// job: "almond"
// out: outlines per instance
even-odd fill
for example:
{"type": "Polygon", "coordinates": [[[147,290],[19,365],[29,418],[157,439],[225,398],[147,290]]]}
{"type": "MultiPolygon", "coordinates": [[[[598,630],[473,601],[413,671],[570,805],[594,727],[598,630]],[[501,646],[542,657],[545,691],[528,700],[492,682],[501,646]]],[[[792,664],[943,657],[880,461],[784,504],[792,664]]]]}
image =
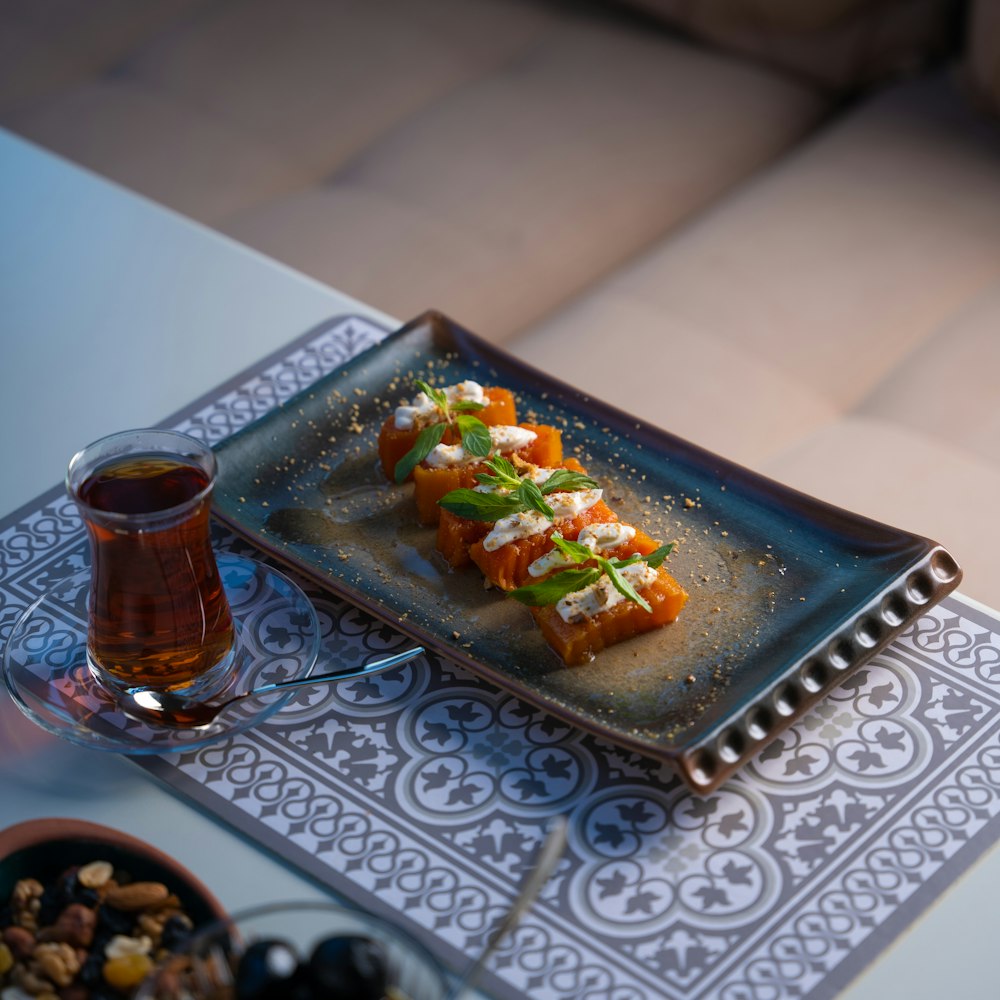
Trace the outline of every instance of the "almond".
{"type": "Polygon", "coordinates": [[[167,899],[170,894],[166,886],[161,883],[151,882],[135,882],[128,885],[114,887],[108,890],[104,898],[105,903],[117,909],[128,911],[136,911],[160,905],[167,899]]]}

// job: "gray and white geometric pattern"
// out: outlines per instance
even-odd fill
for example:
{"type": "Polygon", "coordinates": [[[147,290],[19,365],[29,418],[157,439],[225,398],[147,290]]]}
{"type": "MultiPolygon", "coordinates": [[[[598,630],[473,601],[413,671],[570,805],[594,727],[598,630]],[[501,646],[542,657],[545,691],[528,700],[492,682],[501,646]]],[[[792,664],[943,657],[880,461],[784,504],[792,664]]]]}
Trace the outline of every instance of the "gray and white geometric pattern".
{"type": "MultiPolygon", "coordinates": [[[[487,988],[497,996],[538,1000],[768,1000],[830,996],[934,898],[932,875],[965,869],[1000,832],[1000,620],[958,596],[951,596],[772,744],[720,791],[704,799],[690,795],[665,767],[560,722],[433,654],[376,677],[299,692],[284,710],[257,728],[220,744],[143,762],[207,809],[300,866],[358,905],[392,915],[458,969],[481,948],[537,850],[551,815],[570,817],[569,847],[541,899],[493,959],[487,988]]],[[[180,428],[213,443],[236,430],[384,335],[367,321],[346,317],[177,423],[180,428]]],[[[0,639],[26,604],[64,574],[79,570],[85,549],[73,507],[58,498],[0,531],[0,639]]],[[[409,640],[338,599],[304,584],[320,613],[326,655],[346,659],[403,648],[409,640]]],[[[250,546],[220,530],[216,545],[247,555],[250,546]]]]}

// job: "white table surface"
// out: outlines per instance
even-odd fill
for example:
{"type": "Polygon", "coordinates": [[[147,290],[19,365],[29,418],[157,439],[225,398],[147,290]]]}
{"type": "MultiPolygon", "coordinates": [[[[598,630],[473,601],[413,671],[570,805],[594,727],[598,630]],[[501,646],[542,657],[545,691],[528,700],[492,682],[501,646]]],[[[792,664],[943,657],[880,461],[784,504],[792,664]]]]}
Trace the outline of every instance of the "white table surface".
{"type": "MultiPolygon", "coordinates": [[[[114,430],[155,424],[325,319],[352,312],[394,326],[392,318],[0,130],[0,443],[4,473],[0,480],[0,517],[8,514],[59,482],[70,455],[84,444],[114,430]]],[[[145,839],[177,858],[205,881],[229,910],[272,899],[323,898],[324,892],[283,864],[182,801],[125,758],[78,748],[48,735],[21,716],[4,691],[0,696],[0,826],[42,816],[71,816],[106,824],[145,839]]],[[[843,1000],[933,1000],[1000,997],[994,939],[1000,904],[1000,852],[994,848],[842,994],[843,1000]]]]}

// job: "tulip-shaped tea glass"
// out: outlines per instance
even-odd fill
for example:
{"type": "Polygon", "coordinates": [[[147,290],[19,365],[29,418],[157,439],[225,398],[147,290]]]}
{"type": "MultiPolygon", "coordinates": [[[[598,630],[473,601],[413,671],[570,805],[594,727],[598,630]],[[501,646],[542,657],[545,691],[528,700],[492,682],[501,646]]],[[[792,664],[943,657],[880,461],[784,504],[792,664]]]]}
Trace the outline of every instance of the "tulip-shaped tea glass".
{"type": "Polygon", "coordinates": [[[321,625],[315,607],[300,587],[273,567],[226,548],[214,554],[210,537],[210,501],[217,470],[214,452],[194,438],[169,430],[134,430],[112,435],[84,448],[70,463],[65,485],[81,516],[91,543],[91,566],[80,568],[78,544],[64,518],[57,523],[64,531],[45,573],[31,578],[41,591],[9,627],[0,657],[0,677],[18,708],[40,727],[85,747],[129,754],[163,753],[204,746],[259,724],[294,698],[312,703],[332,695],[325,684],[313,689],[287,685],[308,677],[322,649],[321,625]],[[138,719],[126,709],[145,694],[159,699],[176,695],[187,703],[232,703],[208,724],[189,725],[181,714],[138,719]],[[252,697],[240,697],[255,689],[264,689],[252,697]]]}
{"type": "Polygon", "coordinates": [[[145,689],[172,690],[199,697],[212,694],[222,686],[233,659],[234,623],[210,542],[210,504],[217,468],[213,451],[195,439],[175,431],[149,429],[120,432],[89,445],[71,459],[66,478],[67,491],[77,505],[90,538],[92,557],[87,648],[90,669],[100,683],[118,692],[145,689]]]}

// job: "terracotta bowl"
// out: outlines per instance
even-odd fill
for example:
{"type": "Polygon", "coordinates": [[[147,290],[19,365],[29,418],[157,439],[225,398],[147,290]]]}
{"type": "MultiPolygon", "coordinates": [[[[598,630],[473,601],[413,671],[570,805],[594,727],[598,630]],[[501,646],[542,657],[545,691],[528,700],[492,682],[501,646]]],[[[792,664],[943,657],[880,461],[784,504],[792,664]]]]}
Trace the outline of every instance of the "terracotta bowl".
{"type": "Polygon", "coordinates": [[[47,885],[68,867],[100,859],[128,872],[135,880],[161,882],[177,895],[189,917],[199,926],[227,916],[220,902],[193,874],[175,860],[151,845],[120,831],[85,821],[66,818],[51,818],[26,821],[0,831],[0,903],[8,900],[15,883],[22,878],[33,877],[47,885]]]}

